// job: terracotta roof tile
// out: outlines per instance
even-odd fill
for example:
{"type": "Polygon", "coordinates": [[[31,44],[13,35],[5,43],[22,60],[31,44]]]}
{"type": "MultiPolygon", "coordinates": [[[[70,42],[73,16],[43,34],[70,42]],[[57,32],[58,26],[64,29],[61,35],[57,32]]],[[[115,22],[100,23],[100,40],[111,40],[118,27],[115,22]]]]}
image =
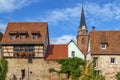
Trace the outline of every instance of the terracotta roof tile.
{"type": "Polygon", "coordinates": [[[60,44],[56,45],[49,45],[47,51],[46,55],[47,53],[46,57],[46,60],[52,60],[63,59],[67,59],[68,57],[68,45],[66,44],[60,44]]]}
{"type": "Polygon", "coordinates": [[[48,26],[47,22],[9,22],[8,24],[2,40],[1,43],[4,44],[22,44],[26,43],[30,44],[34,43],[32,44],[36,43],[37,44],[44,43],[44,42],[46,38],[46,37],[50,37],[48,35],[48,26]],[[27,34],[27,38],[21,40],[19,37],[19,35],[17,37],[15,40],[11,40],[10,38],[10,34],[8,33],[14,33],[14,35],[17,31],[17,34],[21,34],[23,33],[27,34]],[[36,32],[34,31],[38,32],[39,31],[41,36],[37,39],[33,39],[32,33],[33,31],[36,32]]]}
{"type": "Polygon", "coordinates": [[[120,54],[120,31],[94,31],[94,30],[90,32],[90,46],[91,50],[90,48],[91,52],[92,56],[94,54],[106,54],[104,55],[109,54],[120,54]],[[106,49],[101,49],[101,44],[104,43],[108,46],[107,47],[106,49]]]}

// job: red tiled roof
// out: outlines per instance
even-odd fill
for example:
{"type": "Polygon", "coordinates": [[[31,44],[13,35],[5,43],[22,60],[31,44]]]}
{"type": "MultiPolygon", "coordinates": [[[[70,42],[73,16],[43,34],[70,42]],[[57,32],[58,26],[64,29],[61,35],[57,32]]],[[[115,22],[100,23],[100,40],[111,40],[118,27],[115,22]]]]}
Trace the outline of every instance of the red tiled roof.
{"type": "Polygon", "coordinates": [[[97,54],[106,54],[104,55],[109,54],[120,54],[120,31],[96,31],[94,30],[90,32],[90,46],[91,50],[90,48],[91,52],[92,55],[97,54]],[[108,46],[107,47],[106,49],[101,49],[101,44],[104,43],[108,46]]]}
{"type": "Polygon", "coordinates": [[[48,26],[47,22],[9,22],[8,24],[5,32],[1,42],[3,44],[40,44],[45,42],[47,36],[49,38],[48,30],[48,26]],[[36,32],[34,31],[38,32],[39,31],[41,36],[37,39],[33,39],[32,34],[33,31],[36,32]],[[27,38],[20,40],[22,39],[20,39],[18,34],[21,34],[24,33],[27,35],[27,38]],[[15,40],[11,40],[10,38],[10,34],[17,34],[17,38],[15,40]]]}
{"type": "Polygon", "coordinates": [[[68,57],[68,45],[66,44],[60,44],[58,45],[49,45],[47,51],[46,56],[46,60],[52,60],[63,59],[67,59],[68,57]]]}

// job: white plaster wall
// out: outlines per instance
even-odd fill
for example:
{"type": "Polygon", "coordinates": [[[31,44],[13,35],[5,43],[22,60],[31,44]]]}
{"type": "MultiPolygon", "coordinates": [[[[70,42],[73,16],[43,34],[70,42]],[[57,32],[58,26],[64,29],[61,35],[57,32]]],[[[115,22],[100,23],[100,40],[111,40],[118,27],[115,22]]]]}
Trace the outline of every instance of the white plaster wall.
{"type": "Polygon", "coordinates": [[[80,58],[84,60],[84,56],[80,50],[79,49],[74,42],[70,42],[68,45],[68,57],[69,57],[73,58],[72,57],[71,55],[72,51],[75,51],[75,57],[76,57],[80,58]]]}

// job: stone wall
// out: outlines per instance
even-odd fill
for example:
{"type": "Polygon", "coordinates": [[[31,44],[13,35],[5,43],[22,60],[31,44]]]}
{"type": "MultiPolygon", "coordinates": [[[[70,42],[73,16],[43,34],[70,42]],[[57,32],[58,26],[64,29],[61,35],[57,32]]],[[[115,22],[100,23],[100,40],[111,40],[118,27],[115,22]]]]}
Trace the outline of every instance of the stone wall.
{"type": "Polygon", "coordinates": [[[120,72],[120,55],[95,55],[97,56],[93,55],[93,57],[96,57],[98,59],[97,64],[96,70],[101,70],[102,74],[106,77],[106,80],[116,80],[115,77],[116,73],[119,72],[120,72]],[[111,58],[115,58],[115,63],[112,63],[110,62],[111,58]]]}
{"type": "Polygon", "coordinates": [[[58,80],[59,76],[58,77],[57,73],[53,72],[50,72],[50,68],[53,68],[57,70],[60,70],[60,65],[55,61],[44,61],[44,59],[33,59],[33,63],[28,63],[28,60],[26,59],[6,59],[8,62],[8,71],[6,80],[11,80],[9,79],[13,78],[13,75],[17,80],[21,80],[23,79],[19,79],[22,78],[22,72],[20,71],[25,70],[25,78],[23,80],[28,80],[28,76],[30,79],[31,80],[58,80]]]}

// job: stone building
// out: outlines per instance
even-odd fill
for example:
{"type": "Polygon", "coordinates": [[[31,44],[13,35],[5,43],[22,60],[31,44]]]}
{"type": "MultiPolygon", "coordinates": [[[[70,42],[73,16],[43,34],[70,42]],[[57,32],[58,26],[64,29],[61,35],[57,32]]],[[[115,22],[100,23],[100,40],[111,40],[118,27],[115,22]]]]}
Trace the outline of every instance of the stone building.
{"type": "Polygon", "coordinates": [[[45,57],[48,45],[49,45],[49,39],[48,28],[48,24],[45,22],[9,22],[7,26],[6,30],[4,34],[1,42],[2,48],[2,57],[6,59],[8,63],[8,67],[7,78],[5,79],[10,80],[14,78],[16,80],[56,80],[58,77],[56,73],[51,73],[50,70],[51,68],[55,68],[56,70],[60,69],[60,65],[56,62],[54,61],[48,62],[50,61],[45,61],[45,57]]]}
{"type": "MultiPolygon", "coordinates": [[[[70,57],[69,54],[71,54],[74,50],[75,54],[71,57],[79,57],[83,59],[84,59],[84,55],[83,54],[72,40],[69,44],[64,44],[50,45],[49,43],[49,39],[48,26],[47,22],[9,22],[7,26],[6,30],[2,38],[2,35],[1,38],[1,49],[2,49],[1,53],[1,57],[6,59],[8,63],[8,67],[7,78],[5,79],[9,80],[14,78],[16,80],[56,80],[60,77],[55,72],[51,72],[52,67],[53,68],[56,70],[60,70],[60,66],[61,67],[55,60],[60,59],[66,59],[70,57]]],[[[64,76],[63,76],[64,78],[66,77],[64,76]]]]}
{"type": "Polygon", "coordinates": [[[104,31],[92,30],[90,33],[90,38],[89,40],[90,44],[89,49],[89,53],[87,54],[90,54],[94,60],[94,66],[95,68],[98,72],[103,74],[106,78],[106,80],[116,80],[115,78],[115,74],[116,76],[117,72],[120,72],[120,31],[104,31]]]}
{"type": "Polygon", "coordinates": [[[106,80],[116,80],[115,77],[116,73],[119,72],[120,72],[120,30],[116,31],[114,30],[110,30],[104,31],[106,30],[101,31],[99,30],[95,30],[95,27],[93,27],[93,30],[88,34],[87,26],[86,25],[85,21],[84,10],[82,6],[81,18],[80,25],[78,31],[77,40],[77,44],[80,49],[86,56],[86,60],[89,60],[94,59],[94,66],[98,73],[103,74],[105,76],[106,80]]]}

